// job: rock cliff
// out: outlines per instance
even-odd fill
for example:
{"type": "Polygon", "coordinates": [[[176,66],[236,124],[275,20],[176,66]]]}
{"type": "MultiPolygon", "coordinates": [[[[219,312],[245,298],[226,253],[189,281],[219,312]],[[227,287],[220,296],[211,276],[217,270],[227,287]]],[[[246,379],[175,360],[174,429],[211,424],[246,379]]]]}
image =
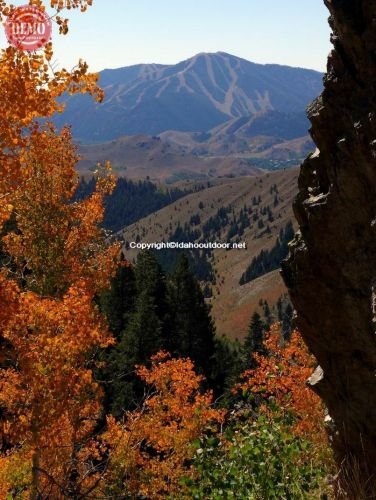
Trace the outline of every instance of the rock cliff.
{"type": "MultiPolygon", "coordinates": [[[[330,12],[330,23],[333,31],[332,40],[334,48],[329,57],[323,93],[309,108],[308,114],[312,124],[311,135],[318,148],[302,165],[299,181],[299,193],[294,204],[294,211],[301,229],[291,246],[289,259],[283,263],[282,273],[297,312],[297,324],[305,340],[321,364],[309,382],[324,400],[331,418],[332,440],[339,464],[357,464],[361,478],[365,481],[376,477],[376,2],[372,0],[324,0],[330,12]]],[[[370,491],[376,492],[376,486],[368,482],[370,491]]],[[[349,480],[343,479],[343,487],[349,484],[349,480]]]]}

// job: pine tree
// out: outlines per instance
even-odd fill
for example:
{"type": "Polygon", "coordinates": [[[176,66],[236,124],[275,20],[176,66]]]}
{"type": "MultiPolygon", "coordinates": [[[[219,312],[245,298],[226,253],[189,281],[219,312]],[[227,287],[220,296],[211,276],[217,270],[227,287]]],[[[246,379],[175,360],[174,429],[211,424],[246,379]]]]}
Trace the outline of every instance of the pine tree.
{"type": "Polygon", "coordinates": [[[134,306],[136,291],[135,274],[132,266],[126,262],[123,254],[121,254],[121,261],[115,277],[112,278],[110,288],[101,294],[99,298],[99,303],[101,311],[106,315],[110,331],[118,341],[126,326],[130,312],[133,310],[134,306]]]}
{"type": "Polygon", "coordinates": [[[270,307],[267,301],[265,299],[264,303],[263,308],[266,324],[267,327],[270,327],[273,321],[273,317],[271,312],[270,307]]]}
{"type": "Polygon", "coordinates": [[[263,353],[264,351],[263,343],[264,337],[265,327],[262,321],[259,313],[254,312],[251,318],[249,326],[248,331],[244,344],[244,349],[247,363],[249,366],[252,362],[253,354],[256,353],[263,353]]]}
{"type": "Polygon", "coordinates": [[[165,347],[166,341],[166,335],[164,329],[164,322],[167,311],[166,298],[166,283],[165,276],[157,260],[151,252],[142,252],[138,257],[137,263],[135,267],[136,289],[136,299],[133,313],[130,315],[128,324],[122,336],[122,342],[127,342],[127,351],[134,363],[140,364],[145,362],[160,349],[165,347]]]}
{"type": "Polygon", "coordinates": [[[215,338],[215,353],[212,365],[213,365],[212,372],[213,388],[215,396],[227,395],[228,391],[234,384],[238,378],[244,367],[243,365],[242,346],[238,340],[234,341],[225,336],[215,338]]]}
{"type": "Polygon", "coordinates": [[[166,348],[167,341],[166,324],[167,307],[166,300],[166,288],[165,277],[155,257],[149,252],[142,252],[138,257],[134,272],[136,281],[136,297],[133,310],[127,317],[125,328],[121,334],[120,341],[112,350],[109,357],[107,370],[110,386],[109,393],[111,394],[110,401],[111,410],[114,415],[122,415],[125,409],[134,408],[142,398],[143,392],[143,387],[140,381],[134,375],[135,365],[147,364],[152,356],[161,349],[166,348]]]}
{"type": "Polygon", "coordinates": [[[278,301],[277,302],[278,320],[278,321],[282,321],[283,308],[282,297],[279,297],[278,301]]]}
{"type": "Polygon", "coordinates": [[[205,302],[204,297],[199,284],[193,274],[189,266],[188,258],[183,254],[179,258],[177,265],[169,283],[168,292],[170,311],[170,324],[171,338],[168,347],[171,353],[177,356],[182,356],[189,357],[195,364],[196,368],[208,378],[211,376],[211,361],[214,354],[214,345],[215,329],[208,305],[205,302]]]}

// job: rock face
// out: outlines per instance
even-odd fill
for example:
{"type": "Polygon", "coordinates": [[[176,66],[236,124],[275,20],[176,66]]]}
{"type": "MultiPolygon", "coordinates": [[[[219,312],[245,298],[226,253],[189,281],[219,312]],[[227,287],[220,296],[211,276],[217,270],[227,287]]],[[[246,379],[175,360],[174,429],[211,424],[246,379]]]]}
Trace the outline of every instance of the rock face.
{"type": "MultiPolygon", "coordinates": [[[[298,326],[305,340],[317,358],[320,365],[310,382],[324,400],[333,423],[333,443],[339,463],[356,463],[363,481],[376,475],[376,2],[368,0],[324,0],[331,14],[330,20],[334,49],[330,55],[323,94],[310,106],[308,114],[312,124],[311,134],[318,148],[302,165],[299,181],[299,193],[294,205],[295,214],[300,226],[300,231],[292,244],[289,258],[283,265],[282,273],[298,315],[298,326]]],[[[376,491],[369,481],[370,491],[376,491]]]]}

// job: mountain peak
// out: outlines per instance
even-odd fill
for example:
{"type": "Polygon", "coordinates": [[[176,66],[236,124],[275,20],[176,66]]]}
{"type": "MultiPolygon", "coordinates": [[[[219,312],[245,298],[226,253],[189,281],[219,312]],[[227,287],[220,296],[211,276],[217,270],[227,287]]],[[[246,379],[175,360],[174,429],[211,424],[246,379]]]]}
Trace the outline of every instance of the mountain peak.
{"type": "Polygon", "coordinates": [[[209,130],[230,120],[262,114],[273,110],[285,113],[303,112],[307,106],[322,90],[322,74],[309,70],[273,65],[260,65],[227,53],[219,51],[214,53],[201,52],[191,58],[174,65],[142,64],[129,67],[103,71],[100,76],[100,84],[105,91],[105,102],[100,105],[91,102],[89,98],[74,96],[67,98],[65,114],[56,119],[57,124],[71,123],[75,137],[85,142],[99,142],[116,138],[125,135],[145,134],[156,135],[168,130],[200,132],[209,130]]]}

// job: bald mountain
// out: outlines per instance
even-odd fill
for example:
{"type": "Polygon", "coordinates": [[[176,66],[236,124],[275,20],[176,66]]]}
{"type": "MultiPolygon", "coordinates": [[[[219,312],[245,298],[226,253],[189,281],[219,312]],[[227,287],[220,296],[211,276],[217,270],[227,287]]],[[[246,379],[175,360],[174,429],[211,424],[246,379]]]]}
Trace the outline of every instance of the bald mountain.
{"type": "MultiPolygon", "coordinates": [[[[86,143],[110,140],[126,135],[135,135],[139,134],[156,135],[169,130],[188,132],[207,131],[228,122],[273,111],[287,115],[287,123],[296,112],[298,122],[306,106],[322,91],[322,74],[311,70],[269,64],[265,65],[258,64],[221,52],[211,54],[202,53],[175,65],[144,64],[116,69],[107,69],[100,73],[100,84],[105,92],[105,101],[101,104],[96,103],[87,95],[65,96],[66,111],[55,120],[58,126],[68,123],[72,125],[74,137],[79,140],[86,143]]],[[[264,135],[277,135],[268,131],[263,130],[264,135]]]]}

